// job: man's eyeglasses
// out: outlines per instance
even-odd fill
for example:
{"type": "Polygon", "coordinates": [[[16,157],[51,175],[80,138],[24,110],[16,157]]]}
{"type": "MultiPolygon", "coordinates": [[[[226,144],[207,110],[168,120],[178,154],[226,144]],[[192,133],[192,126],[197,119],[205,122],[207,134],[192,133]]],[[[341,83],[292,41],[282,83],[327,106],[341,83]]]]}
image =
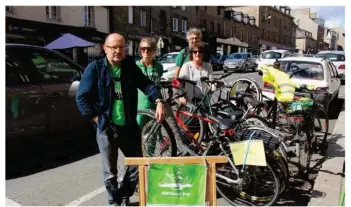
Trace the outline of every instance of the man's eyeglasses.
{"type": "Polygon", "coordinates": [[[147,50],[148,51],[153,51],[153,48],[151,47],[141,47],[141,51],[144,52],[147,50]]]}
{"type": "Polygon", "coordinates": [[[106,45],[106,47],[113,51],[117,51],[118,49],[123,50],[126,48],[124,46],[120,46],[114,47],[106,45]]]}
{"type": "Polygon", "coordinates": [[[201,39],[198,37],[191,37],[187,40],[191,41],[189,40],[199,41],[201,39]]]}

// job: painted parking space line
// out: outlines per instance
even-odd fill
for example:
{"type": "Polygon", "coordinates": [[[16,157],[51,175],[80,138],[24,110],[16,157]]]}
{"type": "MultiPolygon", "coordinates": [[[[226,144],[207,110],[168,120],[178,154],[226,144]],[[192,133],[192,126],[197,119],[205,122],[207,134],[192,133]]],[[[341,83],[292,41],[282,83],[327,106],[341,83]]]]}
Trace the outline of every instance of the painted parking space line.
{"type": "Polygon", "coordinates": [[[8,206],[20,206],[22,205],[8,198],[6,198],[6,202],[5,205],[8,206]]]}
{"type": "Polygon", "coordinates": [[[101,187],[81,197],[73,201],[66,205],[64,206],[79,206],[80,204],[89,200],[106,191],[106,189],[104,185],[103,187],[101,187]]]}

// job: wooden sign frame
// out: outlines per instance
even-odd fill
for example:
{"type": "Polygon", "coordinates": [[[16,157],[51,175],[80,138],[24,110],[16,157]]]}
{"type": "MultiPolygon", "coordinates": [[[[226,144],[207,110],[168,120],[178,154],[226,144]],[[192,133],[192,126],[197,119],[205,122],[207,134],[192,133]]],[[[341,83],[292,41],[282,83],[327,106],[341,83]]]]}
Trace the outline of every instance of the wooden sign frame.
{"type": "Polygon", "coordinates": [[[209,206],[217,206],[216,197],[216,174],[215,176],[216,171],[215,167],[217,163],[228,163],[228,157],[224,156],[196,156],[194,157],[168,157],[138,158],[125,158],[125,165],[138,165],[139,171],[139,206],[146,206],[146,190],[147,166],[150,164],[200,164],[206,163],[207,167],[206,192],[206,197],[205,201],[208,202],[209,206]]]}

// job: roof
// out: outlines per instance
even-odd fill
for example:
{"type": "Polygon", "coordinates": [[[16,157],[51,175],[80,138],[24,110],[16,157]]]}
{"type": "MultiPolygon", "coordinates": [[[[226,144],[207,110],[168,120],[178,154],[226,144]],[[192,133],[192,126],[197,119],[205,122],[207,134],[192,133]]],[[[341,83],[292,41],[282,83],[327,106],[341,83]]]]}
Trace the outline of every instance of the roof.
{"type": "Polygon", "coordinates": [[[345,54],[345,52],[343,51],[321,51],[317,53],[320,54],[325,54],[330,53],[341,54],[345,54]]]}
{"type": "Polygon", "coordinates": [[[282,53],[288,51],[289,53],[289,50],[282,50],[276,49],[278,50],[267,50],[262,53],[269,52],[278,52],[282,53]]]}
{"type": "Polygon", "coordinates": [[[19,47],[34,48],[43,49],[50,50],[48,49],[40,46],[25,44],[9,43],[6,43],[6,48],[7,46],[12,47],[19,47]]]}
{"type": "Polygon", "coordinates": [[[311,57],[286,57],[288,58],[280,59],[282,61],[297,61],[312,62],[317,62],[319,63],[323,61],[324,60],[323,58],[311,57]]]}

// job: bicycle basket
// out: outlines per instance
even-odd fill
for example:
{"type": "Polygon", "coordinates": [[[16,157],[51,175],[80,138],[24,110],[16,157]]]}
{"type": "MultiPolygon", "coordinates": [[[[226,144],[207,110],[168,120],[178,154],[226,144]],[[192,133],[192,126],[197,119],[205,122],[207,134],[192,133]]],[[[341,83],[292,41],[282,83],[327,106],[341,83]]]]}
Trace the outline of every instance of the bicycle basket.
{"type": "Polygon", "coordinates": [[[265,149],[273,150],[277,149],[280,145],[280,140],[268,133],[263,130],[257,129],[253,129],[247,128],[249,129],[244,129],[240,132],[237,132],[237,137],[242,140],[248,140],[254,131],[255,133],[252,138],[252,139],[261,140],[263,141],[265,149]]]}
{"type": "Polygon", "coordinates": [[[302,98],[295,100],[292,102],[284,105],[285,107],[285,112],[288,114],[294,114],[299,113],[306,114],[310,114],[312,113],[313,105],[314,101],[312,99],[303,97],[304,98],[302,98]]]}

